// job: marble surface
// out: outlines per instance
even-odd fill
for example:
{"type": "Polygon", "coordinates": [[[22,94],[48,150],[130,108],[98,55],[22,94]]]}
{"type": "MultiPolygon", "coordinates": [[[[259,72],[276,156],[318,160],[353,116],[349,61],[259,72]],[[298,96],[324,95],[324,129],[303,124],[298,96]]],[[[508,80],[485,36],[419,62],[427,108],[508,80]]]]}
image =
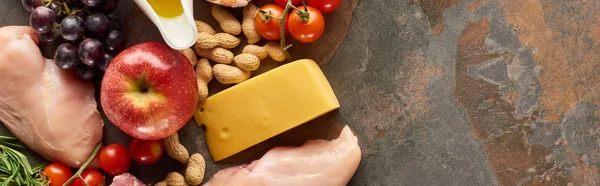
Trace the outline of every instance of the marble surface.
{"type": "MultiPolygon", "coordinates": [[[[362,161],[350,185],[600,185],[600,2],[591,0],[574,1],[564,0],[367,0],[358,2],[347,36],[334,56],[322,67],[340,101],[342,109],[276,138],[291,139],[312,127],[325,123],[320,129],[334,131],[343,125],[350,125],[358,134],[363,153],[362,161]]],[[[12,16],[24,14],[21,7],[12,7],[18,0],[8,0],[9,3],[0,3],[2,25],[26,23],[26,18],[12,16]]],[[[182,166],[164,157],[159,164],[150,168],[132,167],[134,173],[181,170],[182,166]]],[[[209,174],[229,164],[209,165],[209,174]]],[[[202,142],[203,136],[193,135],[186,138],[197,143],[202,142]]],[[[145,180],[161,180],[151,173],[140,177],[145,180]]],[[[206,153],[205,147],[199,146],[190,150],[206,153]]],[[[117,129],[109,128],[105,133],[119,135],[117,129]]],[[[190,130],[197,126],[191,123],[183,129],[190,130]]],[[[325,132],[321,135],[331,137],[331,133],[325,132]]]]}

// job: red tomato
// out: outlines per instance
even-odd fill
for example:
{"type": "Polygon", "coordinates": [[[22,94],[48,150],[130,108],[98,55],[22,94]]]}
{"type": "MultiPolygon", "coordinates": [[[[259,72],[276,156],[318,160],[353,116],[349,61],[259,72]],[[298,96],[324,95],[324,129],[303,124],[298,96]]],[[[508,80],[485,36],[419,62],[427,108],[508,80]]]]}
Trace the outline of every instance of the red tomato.
{"type": "MultiPolygon", "coordinates": [[[[289,25],[289,30],[292,36],[298,41],[305,43],[310,43],[315,41],[320,38],[323,33],[325,26],[325,22],[322,14],[315,8],[308,6],[306,8],[309,14],[308,19],[305,23],[302,19],[302,17],[295,12],[292,12],[288,19],[289,25]]],[[[297,8],[300,10],[305,10],[305,6],[301,6],[297,8]]]]}
{"type": "Polygon", "coordinates": [[[133,159],[141,164],[153,164],[161,158],[163,154],[163,144],[162,140],[143,140],[132,138],[129,147],[129,151],[133,159]]]}
{"type": "Polygon", "coordinates": [[[320,13],[326,14],[330,13],[336,10],[339,6],[342,0],[307,0],[308,5],[314,7],[320,11],[322,12],[320,13]]]}
{"type": "Polygon", "coordinates": [[[106,185],[104,180],[104,176],[99,172],[95,170],[91,169],[86,169],[81,173],[81,177],[83,177],[83,180],[80,178],[75,179],[73,182],[73,186],[86,186],[87,183],[87,186],[97,186],[102,185],[100,184],[106,185]]]}
{"type": "MultiPolygon", "coordinates": [[[[49,186],[61,186],[73,176],[71,169],[67,166],[61,163],[53,163],[47,166],[46,166],[44,170],[43,171],[43,176],[45,176],[50,182],[49,181],[49,186]]],[[[68,185],[70,186],[73,184],[71,183],[68,185]]]]}
{"type": "MultiPolygon", "coordinates": [[[[284,8],[286,7],[288,0],[274,0],[275,3],[284,8]]],[[[292,4],[295,6],[297,6],[301,4],[302,2],[302,0],[292,0],[292,4]]]]}
{"type": "MultiPolygon", "coordinates": [[[[280,21],[276,19],[270,18],[269,21],[262,20],[261,18],[265,18],[263,14],[259,12],[255,18],[255,27],[258,33],[264,38],[268,40],[280,40],[280,21]]],[[[259,8],[262,10],[277,18],[282,17],[284,9],[274,4],[269,4],[259,8]]],[[[284,26],[284,34],[288,34],[288,27],[287,21],[284,26]]]]}
{"type": "Polygon", "coordinates": [[[112,144],[105,147],[99,152],[99,156],[98,158],[100,166],[104,171],[112,175],[119,175],[126,172],[129,168],[131,164],[131,158],[126,148],[119,144],[112,144]]]}

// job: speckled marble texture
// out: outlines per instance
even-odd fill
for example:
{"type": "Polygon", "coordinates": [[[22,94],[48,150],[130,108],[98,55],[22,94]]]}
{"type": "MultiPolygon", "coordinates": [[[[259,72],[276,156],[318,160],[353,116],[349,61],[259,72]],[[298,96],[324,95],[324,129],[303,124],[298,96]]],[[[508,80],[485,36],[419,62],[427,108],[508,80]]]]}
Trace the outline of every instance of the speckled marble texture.
{"type": "MultiPolygon", "coordinates": [[[[312,127],[325,123],[323,130],[337,131],[342,125],[350,125],[358,134],[363,153],[361,165],[349,185],[579,185],[600,186],[600,1],[595,0],[361,0],[357,5],[347,36],[333,57],[321,66],[341,102],[342,108],[305,126],[277,137],[277,139],[291,139],[312,127]]],[[[25,18],[14,18],[15,11],[13,5],[19,0],[0,3],[2,25],[23,23],[25,18]]],[[[159,167],[169,166],[164,172],[183,168],[170,160],[161,161],[159,167]]],[[[201,144],[204,139],[202,135],[182,134],[192,143],[201,144]]],[[[227,164],[209,165],[208,176],[227,164]]],[[[198,146],[191,151],[206,152],[206,146],[198,146]]],[[[147,175],[141,177],[145,180],[161,180],[147,175]]],[[[132,172],[142,173],[144,168],[136,167],[132,172]]],[[[195,125],[190,123],[183,130],[192,130],[195,125]]],[[[106,130],[111,133],[117,133],[114,128],[106,130]]]]}

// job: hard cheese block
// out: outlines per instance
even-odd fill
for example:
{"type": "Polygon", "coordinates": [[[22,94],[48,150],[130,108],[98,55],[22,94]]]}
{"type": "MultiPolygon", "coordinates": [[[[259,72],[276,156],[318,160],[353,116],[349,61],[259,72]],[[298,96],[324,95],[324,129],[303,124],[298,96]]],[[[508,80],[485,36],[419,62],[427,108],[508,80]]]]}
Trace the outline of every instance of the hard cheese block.
{"type": "Polygon", "coordinates": [[[211,96],[204,102],[199,104],[195,117],[197,123],[206,125],[206,141],[214,161],[219,161],[252,146],[340,107],[339,103],[329,83],[317,64],[313,60],[303,59],[286,64],[211,96]]]}

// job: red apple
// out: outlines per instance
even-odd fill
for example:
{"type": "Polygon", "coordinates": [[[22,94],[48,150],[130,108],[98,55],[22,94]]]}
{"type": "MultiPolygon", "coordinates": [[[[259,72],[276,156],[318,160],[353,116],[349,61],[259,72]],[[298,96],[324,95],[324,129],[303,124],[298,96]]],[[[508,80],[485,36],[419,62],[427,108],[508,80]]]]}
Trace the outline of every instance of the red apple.
{"type": "Polygon", "coordinates": [[[148,42],[133,46],[123,51],[112,60],[106,71],[101,85],[100,96],[101,105],[108,119],[124,132],[137,139],[150,140],[156,140],[164,138],[176,132],[192,118],[198,101],[198,89],[194,70],[190,63],[182,54],[163,43],[153,42],[148,42]]]}

